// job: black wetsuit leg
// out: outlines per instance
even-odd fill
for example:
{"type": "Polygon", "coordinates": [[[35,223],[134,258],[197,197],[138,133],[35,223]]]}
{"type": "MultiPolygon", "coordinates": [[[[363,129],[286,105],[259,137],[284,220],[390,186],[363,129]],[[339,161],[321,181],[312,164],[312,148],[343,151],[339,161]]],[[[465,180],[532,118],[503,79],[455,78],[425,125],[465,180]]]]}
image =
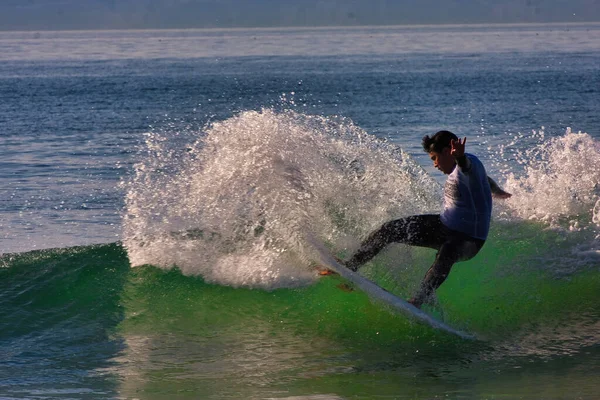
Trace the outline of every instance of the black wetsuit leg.
{"type": "Polygon", "coordinates": [[[370,260],[376,255],[386,246],[391,243],[403,243],[409,245],[439,249],[443,243],[447,240],[447,232],[449,231],[441,222],[439,215],[417,215],[391,221],[384,224],[377,230],[370,234],[367,238],[361,245],[358,251],[345,263],[348,268],[355,271],[363,264],[370,260]]]}
{"type": "Polygon", "coordinates": [[[447,278],[454,264],[459,261],[467,260],[475,256],[482,247],[485,242],[484,240],[472,238],[459,232],[449,231],[453,233],[448,236],[446,241],[440,247],[436,255],[434,262],[425,275],[418,292],[411,301],[415,305],[419,307],[424,303],[447,278]]]}
{"type": "Polygon", "coordinates": [[[413,299],[413,304],[420,306],[446,279],[454,263],[474,257],[484,244],[484,240],[476,239],[462,233],[451,230],[443,225],[439,215],[417,215],[391,221],[386,223],[367,237],[358,250],[345,264],[350,269],[354,271],[378,254],[384,247],[391,243],[401,243],[416,246],[432,248],[438,250],[435,260],[423,279],[419,292],[413,299]]]}

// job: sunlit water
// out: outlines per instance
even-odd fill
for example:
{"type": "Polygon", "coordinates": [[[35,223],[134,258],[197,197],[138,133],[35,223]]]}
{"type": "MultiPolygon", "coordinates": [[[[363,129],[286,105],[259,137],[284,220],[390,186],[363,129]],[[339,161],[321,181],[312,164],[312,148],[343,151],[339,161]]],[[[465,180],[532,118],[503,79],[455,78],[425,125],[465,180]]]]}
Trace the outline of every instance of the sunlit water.
{"type": "MultiPolygon", "coordinates": [[[[599,24],[549,25],[96,32],[0,32],[0,130],[1,142],[0,275],[0,398],[307,398],[311,399],[382,398],[593,398],[598,391],[599,341],[600,237],[599,24]],[[490,175],[515,196],[496,204],[490,238],[476,259],[458,264],[439,292],[433,312],[449,324],[477,335],[482,341],[467,342],[410,322],[369,301],[362,293],[339,290],[339,277],[318,278],[313,268],[315,255],[305,235],[315,235],[341,257],[351,252],[368,232],[390,218],[440,210],[443,179],[420,148],[421,136],[446,128],[468,138],[467,149],[481,157],[490,175]]],[[[393,245],[360,272],[403,298],[412,294],[433,258],[432,251],[393,245]]]]}

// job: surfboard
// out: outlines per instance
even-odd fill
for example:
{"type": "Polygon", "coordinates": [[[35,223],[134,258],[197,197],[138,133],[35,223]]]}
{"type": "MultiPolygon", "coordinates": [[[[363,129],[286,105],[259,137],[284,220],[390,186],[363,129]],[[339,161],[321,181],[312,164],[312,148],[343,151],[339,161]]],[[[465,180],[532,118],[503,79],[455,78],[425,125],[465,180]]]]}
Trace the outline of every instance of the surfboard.
{"type": "Polygon", "coordinates": [[[413,320],[439,330],[455,335],[464,339],[469,339],[474,340],[476,337],[468,333],[456,329],[434,318],[428,314],[404,300],[387,291],[368,279],[340,264],[331,253],[327,250],[323,244],[313,238],[309,238],[310,243],[317,251],[322,265],[332,270],[353,284],[367,294],[372,301],[385,303],[393,310],[400,313],[413,320]]]}

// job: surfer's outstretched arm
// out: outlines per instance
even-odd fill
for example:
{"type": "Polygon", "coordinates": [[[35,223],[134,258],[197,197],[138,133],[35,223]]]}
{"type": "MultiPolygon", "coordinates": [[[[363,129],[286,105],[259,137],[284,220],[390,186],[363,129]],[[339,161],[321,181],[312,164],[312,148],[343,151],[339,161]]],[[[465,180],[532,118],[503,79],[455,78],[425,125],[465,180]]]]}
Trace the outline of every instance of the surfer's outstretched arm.
{"type": "Polygon", "coordinates": [[[493,179],[488,176],[487,178],[490,186],[491,192],[493,197],[499,199],[506,199],[511,198],[512,194],[505,191],[501,188],[498,185],[493,179]]]}

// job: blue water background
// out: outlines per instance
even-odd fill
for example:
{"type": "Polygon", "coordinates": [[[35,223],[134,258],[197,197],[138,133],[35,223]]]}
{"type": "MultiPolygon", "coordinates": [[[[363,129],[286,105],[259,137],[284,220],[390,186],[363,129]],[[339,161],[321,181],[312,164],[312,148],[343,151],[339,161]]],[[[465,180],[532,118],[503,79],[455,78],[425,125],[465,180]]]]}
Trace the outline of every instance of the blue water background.
{"type": "Polygon", "coordinates": [[[165,131],[182,150],[202,132],[207,123],[224,120],[242,111],[272,108],[276,110],[293,109],[302,113],[346,117],[369,133],[400,145],[436,176],[420,146],[420,137],[446,128],[469,138],[469,149],[481,156],[493,175],[495,149],[514,135],[543,129],[548,137],[563,135],[568,127],[600,138],[600,24],[520,25],[221,30],[50,32],[1,32],[0,42],[0,253],[83,244],[114,242],[120,238],[124,191],[118,183],[131,172],[133,163],[144,155],[144,132],[165,131]]]}

